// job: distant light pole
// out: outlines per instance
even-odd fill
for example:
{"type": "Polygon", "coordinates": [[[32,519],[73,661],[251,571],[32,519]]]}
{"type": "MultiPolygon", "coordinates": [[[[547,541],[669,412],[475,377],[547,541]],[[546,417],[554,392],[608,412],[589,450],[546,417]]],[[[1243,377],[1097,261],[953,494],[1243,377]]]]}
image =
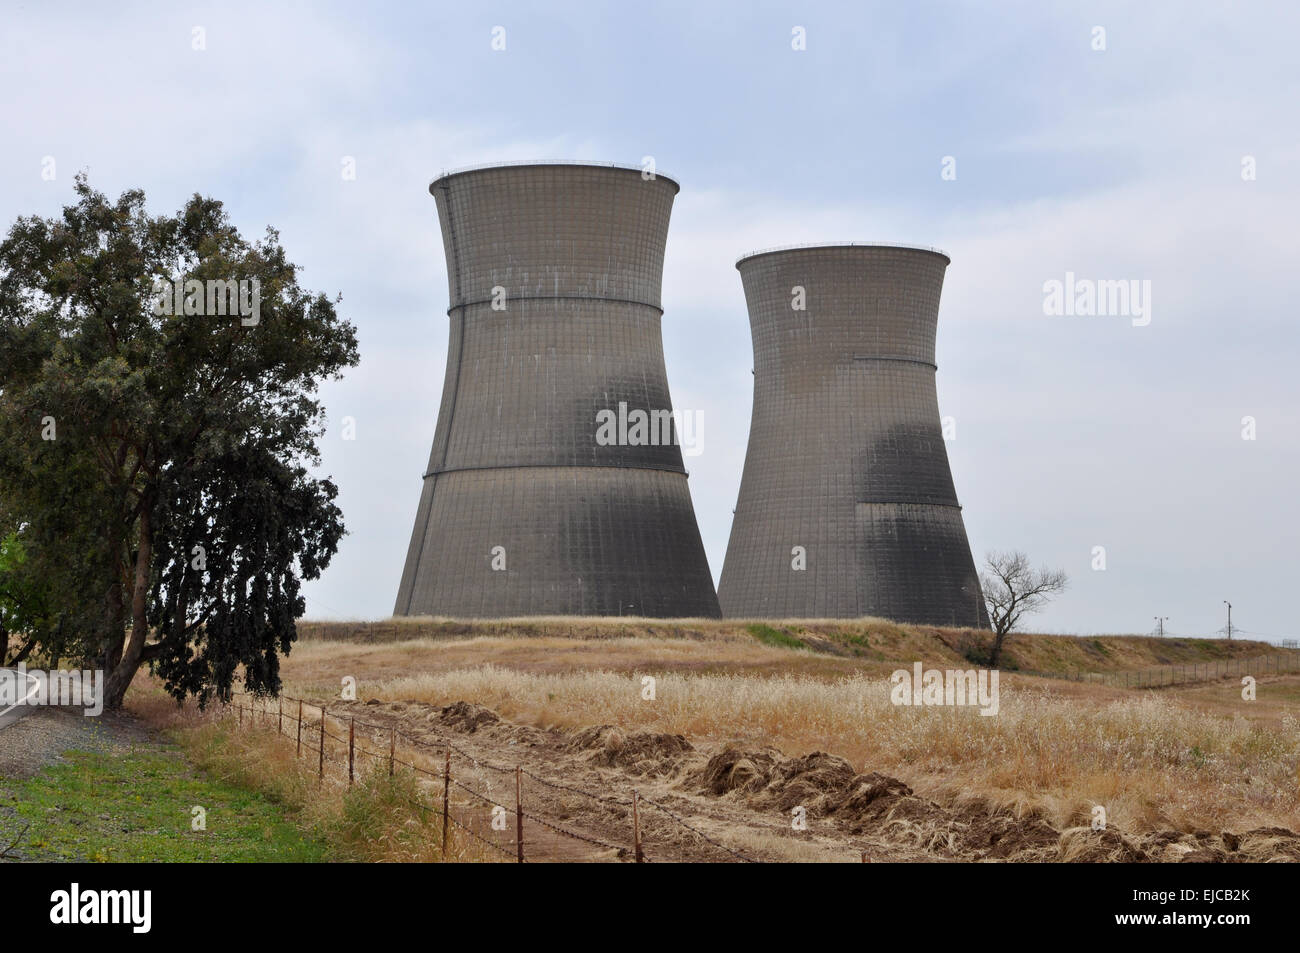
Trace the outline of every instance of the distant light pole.
{"type": "Polygon", "coordinates": [[[1163,638],[1163,622],[1169,620],[1169,617],[1162,617],[1158,616],[1153,618],[1155,618],[1158,624],[1158,637],[1163,638]]]}
{"type": "Polygon", "coordinates": [[[1232,630],[1231,613],[1232,605],[1229,601],[1225,600],[1223,601],[1227,608],[1227,636],[1230,641],[1232,638],[1232,630]]]}

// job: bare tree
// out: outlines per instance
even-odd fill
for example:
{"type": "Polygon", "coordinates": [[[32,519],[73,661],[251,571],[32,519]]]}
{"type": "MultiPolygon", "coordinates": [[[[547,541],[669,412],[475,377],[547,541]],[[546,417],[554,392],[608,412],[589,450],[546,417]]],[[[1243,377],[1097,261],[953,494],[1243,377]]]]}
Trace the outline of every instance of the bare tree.
{"type": "Polygon", "coordinates": [[[1065,590],[1069,584],[1064,570],[1034,569],[1023,551],[987,553],[985,559],[986,571],[980,573],[980,583],[987,604],[995,636],[988,663],[992,668],[997,666],[1006,639],[1024,614],[1041,610],[1053,596],[1065,590]]]}

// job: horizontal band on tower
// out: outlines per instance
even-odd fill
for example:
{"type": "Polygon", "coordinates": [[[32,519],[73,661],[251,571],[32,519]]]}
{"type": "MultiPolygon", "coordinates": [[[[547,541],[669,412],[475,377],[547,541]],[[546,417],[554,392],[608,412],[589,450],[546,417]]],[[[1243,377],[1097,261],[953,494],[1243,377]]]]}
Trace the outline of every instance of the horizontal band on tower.
{"type": "MultiPolygon", "coordinates": [[[[654,310],[662,317],[664,309],[659,305],[633,299],[605,297],[590,295],[507,295],[506,301],[531,301],[538,300],[561,301],[591,301],[595,302],[628,304],[640,306],[654,310]]],[[[473,306],[493,303],[494,299],[493,298],[462,302],[451,306],[447,311],[448,316],[458,308],[467,308],[473,306]]]]}
{"type": "Polygon", "coordinates": [[[570,469],[579,470],[603,469],[620,470],[645,470],[672,473],[689,476],[688,472],[683,468],[640,464],[634,465],[600,464],[530,463],[508,464],[438,468],[424,473],[422,479],[446,473],[470,471],[501,470],[511,470],[527,468],[570,469]]]}
{"type": "Polygon", "coordinates": [[[877,361],[896,362],[918,364],[933,369],[937,371],[937,364],[931,362],[913,358],[889,356],[858,355],[854,354],[853,361],[877,361]]]}
{"type": "Polygon", "coordinates": [[[928,506],[937,506],[962,510],[961,504],[954,502],[941,502],[932,500],[891,498],[884,499],[857,500],[856,505],[905,505],[928,506]]]}

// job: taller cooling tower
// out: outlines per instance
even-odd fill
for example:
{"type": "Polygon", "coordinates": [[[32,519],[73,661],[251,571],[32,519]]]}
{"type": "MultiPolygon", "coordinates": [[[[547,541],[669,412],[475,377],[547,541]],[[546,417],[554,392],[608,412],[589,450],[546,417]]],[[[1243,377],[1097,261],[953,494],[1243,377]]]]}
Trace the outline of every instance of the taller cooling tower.
{"type": "Polygon", "coordinates": [[[755,253],[737,261],[748,305],[754,352],[754,397],[748,451],[718,594],[724,615],[731,617],[854,617],[871,615],[915,623],[986,626],[987,618],[948,463],[936,395],[935,339],[941,286],[949,258],[936,251],[898,246],[848,244],[790,248],[755,253]]]}
{"type": "Polygon", "coordinates": [[[667,230],[677,183],[662,176],[643,178],[640,170],[603,165],[549,163],[487,167],[443,175],[430,185],[440,218],[449,278],[450,336],[444,394],[394,614],[475,617],[556,614],[717,617],[720,613],[691,501],[681,449],[665,420],[671,407],[661,340],[661,277],[667,230]]]}

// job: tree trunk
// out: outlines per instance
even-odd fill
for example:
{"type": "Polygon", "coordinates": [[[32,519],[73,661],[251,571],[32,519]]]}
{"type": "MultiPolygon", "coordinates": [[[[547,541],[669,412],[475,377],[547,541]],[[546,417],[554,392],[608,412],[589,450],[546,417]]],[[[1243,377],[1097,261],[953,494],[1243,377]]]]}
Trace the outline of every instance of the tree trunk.
{"type": "MultiPolygon", "coordinates": [[[[8,666],[14,666],[26,660],[36,645],[38,639],[34,636],[26,641],[15,655],[4,664],[8,666]]],[[[0,656],[1,662],[4,656],[0,656]]]]}
{"type": "Polygon", "coordinates": [[[120,567],[115,559],[112,566],[112,579],[105,597],[107,626],[103,664],[106,678],[116,669],[121,660],[125,636],[125,624],[122,594],[122,583],[119,577],[120,567]]]}
{"type": "Polygon", "coordinates": [[[131,629],[123,650],[120,661],[106,677],[104,708],[117,709],[122,706],[125,694],[142,661],[148,629],[147,620],[147,605],[152,557],[152,520],[151,505],[147,502],[142,508],[139,524],[139,547],[137,551],[131,609],[131,629]]]}
{"type": "Polygon", "coordinates": [[[995,636],[990,654],[989,663],[990,669],[997,669],[1004,641],[1007,635],[1006,631],[995,631],[995,636]]]}

